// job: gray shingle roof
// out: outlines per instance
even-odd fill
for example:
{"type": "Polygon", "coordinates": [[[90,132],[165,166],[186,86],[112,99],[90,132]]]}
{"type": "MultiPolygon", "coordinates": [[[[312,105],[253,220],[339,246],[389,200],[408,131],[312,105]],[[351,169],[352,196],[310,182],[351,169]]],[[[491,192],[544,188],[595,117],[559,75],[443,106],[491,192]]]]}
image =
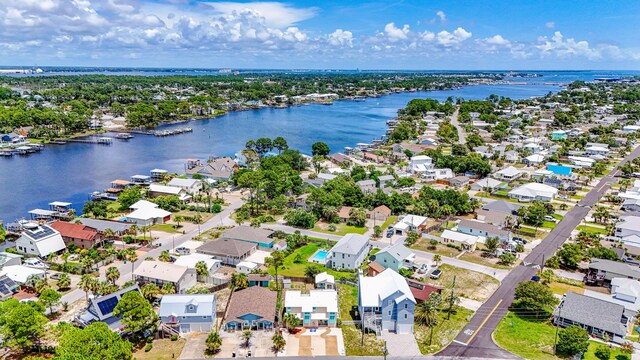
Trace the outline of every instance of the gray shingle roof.
{"type": "Polygon", "coordinates": [[[621,322],[622,317],[625,309],[624,306],[603,300],[571,292],[568,292],[561,304],[561,309],[559,308],[554,311],[555,316],[581,324],[590,326],[619,335],[626,335],[626,328],[621,322]]]}
{"type": "Polygon", "coordinates": [[[333,247],[330,251],[341,253],[356,255],[361,251],[361,249],[368,245],[369,239],[367,236],[358,234],[350,233],[342,237],[333,247]]]}
{"type": "Polygon", "coordinates": [[[221,238],[244,241],[255,242],[266,244],[271,244],[274,240],[272,236],[274,232],[270,230],[259,228],[252,227],[248,226],[236,226],[238,227],[231,228],[223,232],[221,238]]]}
{"type": "Polygon", "coordinates": [[[637,279],[640,279],[640,268],[631,266],[627,264],[615,261],[608,260],[604,259],[592,259],[591,263],[589,264],[589,268],[604,271],[609,273],[613,273],[630,277],[637,279]]]}
{"type": "Polygon", "coordinates": [[[514,203],[506,201],[501,200],[497,200],[484,205],[482,209],[486,210],[495,211],[511,214],[516,212],[521,206],[521,205],[514,203]]]}
{"type": "Polygon", "coordinates": [[[197,248],[197,252],[205,254],[223,256],[239,257],[245,254],[250,252],[258,246],[252,243],[242,241],[227,239],[219,239],[217,240],[211,241],[204,244],[197,248]]]}

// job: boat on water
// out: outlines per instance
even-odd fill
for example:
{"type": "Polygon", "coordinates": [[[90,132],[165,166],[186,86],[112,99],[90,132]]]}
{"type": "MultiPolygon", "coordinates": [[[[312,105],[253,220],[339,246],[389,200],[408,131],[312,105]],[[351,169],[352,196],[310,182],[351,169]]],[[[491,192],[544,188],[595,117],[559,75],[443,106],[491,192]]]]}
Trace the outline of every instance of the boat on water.
{"type": "Polygon", "coordinates": [[[130,139],[134,137],[132,134],[128,133],[119,133],[115,136],[117,139],[126,140],[130,139]]]}

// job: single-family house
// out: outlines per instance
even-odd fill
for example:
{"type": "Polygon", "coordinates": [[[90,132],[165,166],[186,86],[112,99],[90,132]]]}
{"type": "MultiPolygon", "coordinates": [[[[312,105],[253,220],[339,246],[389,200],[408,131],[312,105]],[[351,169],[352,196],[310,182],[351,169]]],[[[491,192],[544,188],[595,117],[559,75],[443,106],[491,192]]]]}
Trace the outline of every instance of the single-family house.
{"type": "Polygon", "coordinates": [[[289,290],[285,292],[284,301],[285,311],[295,315],[302,323],[302,327],[322,327],[320,326],[332,327],[336,326],[339,308],[338,307],[338,294],[336,290],[322,289],[311,290],[307,293],[303,293],[299,290],[289,290]]]}
{"type": "Polygon", "coordinates": [[[415,280],[407,278],[406,280],[413,295],[415,299],[417,304],[427,301],[432,293],[437,293],[441,295],[443,288],[438,286],[428,284],[415,280]]]}
{"type": "Polygon", "coordinates": [[[386,270],[374,277],[365,277],[361,274],[359,275],[358,288],[359,292],[358,303],[359,312],[363,322],[364,326],[380,335],[383,330],[393,331],[398,334],[413,334],[414,312],[416,301],[405,278],[390,268],[386,270]]]}
{"type": "Polygon", "coordinates": [[[373,193],[377,191],[376,183],[374,180],[368,179],[366,180],[361,180],[357,182],[356,183],[356,184],[365,195],[373,193]]]}
{"type": "Polygon", "coordinates": [[[522,171],[521,171],[517,168],[513,166],[509,166],[505,168],[495,172],[493,175],[496,179],[509,182],[519,178],[521,175],[522,177],[522,171]]]}
{"type": "Polygon", "coordinates": [[[206,178],[214,180],[229,181],[234,172],[238,167],[237,163],[232,159],[228,157],[214,159],[203,164],[198,163],[197,165],[187,169],[186,173],[191,176],[198,174],[206,178]]]}
{"type": "Polygon", "coordinates": [[[384,223],[391,215],[392,211],[385,205],[381,205],[366,213],[367,214],[367,218],[384,223]]]}
{"type": "Polygon", "coordinates": [[[148,195],[149,197],[153,198],[161,196],[174,196],[178,197],[180,201],[186,201],[192,198],[188,195],[187,191],[182,188],[173,186],[169,186],[157,184],[154,183],[149,186],[148,195]]]}
{"type": "Polygon", "coordinates": [[[510,198],[516,199],[521,202],[540,201],[552,201],[558,193],[558,189],[548,185],[537,183],[527,183],[516,188],[508,192],[510,198]]]}
{"type": "Polygon", "coordinates": [[[202,254],[211,255],[215,259],[221,260],[223,264],[227,265],[234,266],[248,257],[257,250],[257,245],[253,243],[229,239],[219,239],[207,242],[196,249],[197,252],[202,254]]]}
{"type": "Polygon", "coordinates": [[[318,289],[325,289],[334,290],[336,289],[335,280],[334,276],[327,273],[327,272],[323,272],[316,275],[314,281],[315,279],[315,287],[318,289]]]}
{"type": "Polygon", "coordinates": [[[9,299],[19,290],[19,285],[13,280],[6,275],[2,275],[0,278],[0,301],[4,301],[9,299]]]}
{"type": "Polygon", "coordinates": [[[74,322],[83,327],[87,326],[94,322],[98,321],[106,323],[111,330],[119,333],[123,331],[125,326],[121,321],[121,317],[114,316],[113,312],[122,297],[127,293],[134,291],[141,292],[137,284],[118,290],[112,293],[96,297],[90,299],[89,304],[86,310],[82,312],[74,318],[74,322]]]}
{"type": "Polygon", "coordinates": [[[56,230],[48,225],[42,225],[29,229],[25,229],[15,243],[17,252],[21,254],[33,255],[44,258],[53,253],[58,253],[63,251],[66,247],[63,239],[60,233],[56,230]]]}
{"type": "Polygon", "coordinates": [[[275,232],[267,229],[265,229],[241,225],[225,230],[220,237],[220,239],[228,239],[252,243],[264,248],[272,248],[275,240],[273,236],[275,232]]]}
{"type": "Polygon", "coordinates": [[[0,268],[0,276],[5,276],[7,277],[19,285],[26,285],[32,277],[35,278],[46,279],[46,274],[45,270],[31,267],[23,265],[11,265],[0,268]]]}
{"type": "Polygon", "coordinates": [[[0,252],[0,268],[7,266],[17,265],[21,265],[23,256],[22,255],[5,252],[0,252]]]}
{"type": "Polygon", "coordinates": [[[592,259],[589,265],[589,269],[587,274],[585,277],[585,282],[589,284],[593,283],[597,284],[610,283],[615,278],[627,278],[636,280],[640,280],[640,268],[625,263],[603,259],[592,259]]]}
{"type": "Polygon", "coordinates": [[[454,231],[447,229],[446,228],[440,236],[444,244],[451,244],[461,249],[471,251],[475,251],[477,243],[486,243],[486,238],[482,236],[465,234],[465,233],[454,231]]]}
{"type": "Polygon", "coordinates": [[[89,227],[95,229],[103,235],[107,229],[111,230],[116,236],[121,236],[127,234],[131,228],[132,224],[126,222],[106,220],[100,219],[86,218],[82,217],[80,218],[74,219],[73,223],[79,223],[89,227]]]}
{"type": "Polygon", "coordinates": [[[197,275],[197,280],[205,283],[218,285],[222,283],[221,278],[213,275],[221,268],[222,260],[214,259],[212,256],[198,253],[192,253],[194,254],[182,255],[177,257],[174,263],[175,265],[184,266],[191,269],[196,269],[198,263],[202,261],[205,265],[207,270],[207,275],[197,275]]]}
{"type": "Polygon", "coordinates": [[[394,176],[392,175],[382,175],[378,177],[379,182],[378,187],[381,188],[387,187],[395,185],[396,181],[394,176]]]}
{"type": "Polygon", "coordinates": [[[393,225],[393,229],[396,235],[407,235],[408,232],[413,231],[420,232],[425,229],[427,224],[428,218],[423,216],[413,215],[409,214],[400,217],[397,223],[393,225]]]}
{"type": "Polygon", "coordinates": [[[160,208],[157,204],[144,200],[140,200],[129,207],[134,210],[126,216],[126,221],[135,224],[139,227],[151,226],[155,224],[162,224],[170,220],[171,213],[160,208]]]}
{"type": "Polygon", "coordinates": [[[544,154],[536,153],[523,158],[522,162],[525,164],[532,166],[538,166],[544,162],[545,162],[545,158],[544,154]]]}
{"type": "Polygon", "coordinates": [[[468,185],[469,181],[470,181],[469,177],[460,175],[462,176],[457,176],[449,179],[449,184],[450,186],[460,188],[465,186],[468,185]]]}
{"type": "Polygon", "coordinates": [[[216,298],[215,294],[167,294],[162,297],[160,304],[159,315],[162,325],[178,331],[181,333],[198,332],[209,332],[214,329],[216,322],[216,298]]]}
{"type": "Polygon", "coordinates": [[[55,221],[50,226],[59,232],[67,246],[72,243],[77,247],[81,249],[89,249],[100,244],[104,241],[102,234],[95,229],[85,225],[77,224],[61,221],[55,221]]]}
{"type": "Polygon", "coordinates": [[[166,283],[173,284],[176,293],[182,293],[196,285],[197,282],[196,269],[159,261],[144,261],[135,269],[134,274],[135,278],[138,283],[155,283],[158,287],[162,287],[166,283]]]}
{"type": "Polygon", "coordinates": [[[632,236],[640,236],[640,216],[635,216],[631,215],[622,217],[619,221],[615,223],[615,236],[620,239],[624,241],[625,238],[629,238],[632,236]]]}
{"type": "Polygon", "coordinates": [[[518,152],[514,150],[508,150],[510,151],[505,151],[503,155],[504,157],[504,161],[508,162],[509,163],[516,163],[520,160],[520,156],[518,152]]]}
{"type": "Polygon", "coordinates": [[[184,190],[189,194],[195,194],[200,192],[203,188],[203,182],[198,179],[185,179],[176,177],[167,183],[167,186],[180,188],[184,190]]]}
{"type": "Polygon", "coordinates": [[[600,146],[591,146],[585,148],[584,153],[586,155],[595,155],[608,156],[610,151],[608,147],[600,146]]]}
{"type": "Polygon", "coordinates": [[[236,266],[236,270],[240,273],[249,274],[253,272],[255,270],[259,268],[259,265],[253,262],[247,261],[240,261],[236,266]]]}
{"type": "Polygon", "coordinates": [[[328,266],[334,269],[349,269],[353,270],[358,268],[365,259],[368,254],[370,246],[369,243],[369,236],[351,233],[344,235],[331,249],[330,248],[328,266]]]}
{"type": "Polygon", "coordinates": [[[411,269],[414,265],[416,258],[415,253],[408,248],[404,246],[402,242],[396,242],[396,243],[385,248],[384,248],[374,255],[376,262],[385,268],[390,268],[398,272],[402,268],[406,268],[411,269]]]}
{"type": "Polygon", "coordinates": [[[509,232],[498,227],[497,226],[478,221],[466,219],[462,219],[457,226],[457,231],[466,234],[486,237],[484,238],[494,237],[498,238],[502,242],[508,242],[510,239],[510,234],[509,232]]]}
{"type": "Polygon", "coordinates": [[[424,174],[428,170],[433,169],[432,158],[426,155],[419,155],[411,157],[409,164],[408,169],[411,173],[424,174]]]}
{"type": "Polygon", "coordinates": [[[454,177],[453,171],[448,168],[439,168],[435,169],[427,169],[425,172],[421,173],[423,180],[428,182],[449,179],[454,177]]]}
{"type": "Polygon", "coordinates": [[[499,188],[499,187],[502,183],[501,181],[487,177],[479,180],[474,183],[470,186],[471,190],[478,191],[484,191],[491,192],[499,188]]]}
{"type": "Polygon", "coordinates": [[[623,343],[627,333],[629,324],[632,319],[625,310],[622,305],[572,292],[568,292],[563,298],[553,314],[553,322],[559,326],[566,327],[576,325],[586,330],[590,335],[602,338],[607,338],[616,343],[623,343]]]}
{"type": "Polygon", "coordinates": [[[618,304],[624,306],[626,313],[628,313],[630,318],[636,318],[637,314],[640,309],[640,282],[634,279],[620,278],[613,278],[611,281],[611,287],[610,294],[586,289],[584,291],[584,295],[596,298],[618,304]]]}
{"type": "Polygon", "coordinates": [[[249,287],[250,286],[269,287],[270,282],[274,279],[271,275],[267,274],[251,273],[253,274],[248,274],[249,287]]]}
{"type": "Polygon", "coordinates": [[[250,329],[272,329],[274,325],[276,313],[277,293],[266,288],[257,286],[255,286],[240,290],[232,293],[224,323],[224,328],[228,331],[250,329]]]}
{"type": "Polygon", "coordinates": [[[346,167],[350,167],[352,163],[352,161],[350,157],[344,154],[340,153],[335,153],[337,154],[332,154],[330,157],[331,162],[332,162],[337,165],[346,167]]]}

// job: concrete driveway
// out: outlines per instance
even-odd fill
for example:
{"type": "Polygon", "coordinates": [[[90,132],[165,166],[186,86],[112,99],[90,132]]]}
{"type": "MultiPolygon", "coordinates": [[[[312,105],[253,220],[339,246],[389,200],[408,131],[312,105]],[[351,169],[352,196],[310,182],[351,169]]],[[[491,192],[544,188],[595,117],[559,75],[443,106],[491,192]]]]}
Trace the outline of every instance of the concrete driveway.
{"type": "Polygon", "coordinates": [[[318,328],[316,332],[310,332],[309,329],[303,329],[299,332],[295,334],[287,334],[286,356],[343,356],[346,354],[341,328],[318,328]]]}
{"type": "Polygon", "coordinates": [[[185,334],[184,333],[183,337],[187,340],[184,347],[179,359],[203,359],[206,348],[206,343],[205,343],[208,333],[196,332],[185,334]]]}
{"type": "Polygon", "coordinates": [[[382,333],[382,339],[386,341],[387,350],[389,355],[393,357],[415,357],[422,356],[416,340],[414,334],[396,334],[385,330],[382,333]]]}

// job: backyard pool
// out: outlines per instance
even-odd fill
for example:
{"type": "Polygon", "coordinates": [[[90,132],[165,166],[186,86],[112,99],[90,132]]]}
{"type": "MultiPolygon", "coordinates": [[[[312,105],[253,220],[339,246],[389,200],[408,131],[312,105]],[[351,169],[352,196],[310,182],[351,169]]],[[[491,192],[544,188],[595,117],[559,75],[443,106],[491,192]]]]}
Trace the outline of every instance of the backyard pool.
{"type": "Polygon", "coordinates": [[[311,262],[324,264],[326,261],[328,255],[328,251],[326,250],[320,249],[322,250],[318,250],[309,260],[311,262]]]}

